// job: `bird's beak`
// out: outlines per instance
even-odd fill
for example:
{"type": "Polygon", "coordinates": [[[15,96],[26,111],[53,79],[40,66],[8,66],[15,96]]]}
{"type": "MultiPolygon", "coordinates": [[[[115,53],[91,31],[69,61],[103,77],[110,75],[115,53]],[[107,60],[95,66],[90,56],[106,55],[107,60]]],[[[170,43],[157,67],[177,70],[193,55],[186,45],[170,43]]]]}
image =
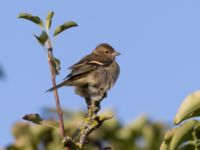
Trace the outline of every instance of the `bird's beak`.
{"type": "Polygon", "coordinates": [[[114,56],[118,56],[122,54],[116,51],[113,53],[114,56]]]}

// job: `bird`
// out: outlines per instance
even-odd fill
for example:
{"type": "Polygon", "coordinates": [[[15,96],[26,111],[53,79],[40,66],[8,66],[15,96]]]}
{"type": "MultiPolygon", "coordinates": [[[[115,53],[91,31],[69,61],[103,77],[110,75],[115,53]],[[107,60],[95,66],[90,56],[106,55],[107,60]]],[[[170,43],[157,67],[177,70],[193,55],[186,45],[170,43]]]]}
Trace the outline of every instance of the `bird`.
{"type": "Polygon", "coordinates": [[[75,93],[85,98],[85,99],[88,104],[91,103],[91,100],[97,101],[101,101],[103,99],[107,96],[107,91],[111,89],[114,85],[116,81],[118,78],[120,72],[120,68],[118,64],[115,59],[115,57],[121,54],[115,50],[112,46],[107,43],[102,43],[97,46],[92,52],[84,57],[79,61],[73,65],[69,67],[71,71],[64,79],[64,81],[54,87],[51,88],[46,91],[48,92],[60,88],[64,86],[74,86],[75,88],[75,93]]]}

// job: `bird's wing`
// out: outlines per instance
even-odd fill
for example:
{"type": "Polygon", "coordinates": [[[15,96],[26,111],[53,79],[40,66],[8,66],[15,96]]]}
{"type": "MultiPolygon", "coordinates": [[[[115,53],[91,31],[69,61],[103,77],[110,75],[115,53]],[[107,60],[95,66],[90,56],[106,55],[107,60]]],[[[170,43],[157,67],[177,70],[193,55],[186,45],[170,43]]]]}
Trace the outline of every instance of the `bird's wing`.
{"type": "Polygon", "coordinates": [[[113,61],[111,59],[103,57],[99,55],[93,54],[91,54],[86,56],[77,63],[73,65],[70,67],[68,68],[72,71],[71,72],[66,78],[69,78],[85,74],[95,70],[100,66],[109,66],[113,61]]]}
{"type": "Polygon", "coordinates": [[[69,67],[70,70],[72,70],[77,67],[79,67],[86,64],[92,64],[102,66],[109,66],[113,61],[109,58],[94,54],[89,54],[91,55],[88,55],[83,58],[77,63],[69,67]]]}

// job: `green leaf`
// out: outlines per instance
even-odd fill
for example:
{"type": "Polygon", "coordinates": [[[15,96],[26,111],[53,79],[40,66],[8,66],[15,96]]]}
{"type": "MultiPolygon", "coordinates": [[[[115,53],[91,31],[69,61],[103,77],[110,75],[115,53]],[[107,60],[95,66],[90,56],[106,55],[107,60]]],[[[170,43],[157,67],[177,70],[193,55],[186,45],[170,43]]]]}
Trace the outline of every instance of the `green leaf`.
{"type": "Polygon", "coordinates": [[[160,150],[169,150],[169,148],[171,140],[173,137],[176,131],[176,128],[173,128],[169,130],[165,133],[164,140],[161,145],[160,148],[160,150]]]}
{"type": "Polygon", "coordinates": [[[186,141],[190,140],[191,138],[192,140],[192,132],[194,131],[195,127],[196,126],[200,124],[197,120],[189,120],[189,121],[185,123],[176,129],[176,131],[170,143],[170,150],[176,150],[180,145],[186,141]]]}
{"type": "Polygon", "coordinates": [[[58,75],[61,69],[60,66],[60,60],[54,57],[53,56],[52,61],[53,67],[56,74],[57,75],[58,75]]]}
{"type": "Polygon", "coordinates": [[[35,16],[31,15],[33,14],[25,13],[20,13],[18,17],[18,18],[22,18],[33,22],[36,24],[37,24],[41,27],[43,27],[43,23],[41,19],[39,18],[41,17],[35,16]]]}
{"type": "Polygon", "coordinates": [[[49,38],[46,32],[45,31],[41,31],[43,32],[39,35],[41,36],[38,36],[34,35],[34,36],[42,46],[44,46],[46,42],[49,38]]]}
{"type": "Polygon", "coordinates": [[[176,128],[174,128],[169,130],[165,133],[165,135],[164,140],[167,145],[169,145],[171,141],[171,140],[173,137],[176,131],[176,128]]]}
{"type": "Polygon", "coordinates": [[[26,115],[22,118],[25,120],[30,121],[34,123],[39,124],[41,123],[42,119],[39,114],[30,114],[26,115]]]}
{"type": "Polygon", "coordinates": [[[169,150],[169,145],[168,145],[164,142],[162,142],[159,150],[169,150]]]}
{"type": "Polygon", "coordinates": [[[60,33],[69,28],[78,26],[75,22],[71,21],[72,22],[65,22],[64,24],[57,27],[54,32],[54,36],[56,36],[60,33]]]}
{"type": "Polygon", "coordinates": [[[23,119],[31,122],[37,124],[50,127],[57,129],[58,129],[59,126],[57,122],[53,120],[43,120],[40,116],[39,114],[27,114],[29,115],[25,115],[23,118],[23,119]]]}
{"type": "Polygon", "coordinates": [[[52,23],[52,19],[54,15],[54,12],[49,12],[46,19],[46,26],[47,32],[50,28],[52,23]]]}
{"type": "Polygon", "coordinates": [[[196,91],[198,92],[195,92],[186,97],[186,98],[183,102],[179,108],[179,109],[175,117],[174,122],[175,125],[179,124],[183,121],[190,118],[198,116],[200,116],[200,91],[196,91]]]}

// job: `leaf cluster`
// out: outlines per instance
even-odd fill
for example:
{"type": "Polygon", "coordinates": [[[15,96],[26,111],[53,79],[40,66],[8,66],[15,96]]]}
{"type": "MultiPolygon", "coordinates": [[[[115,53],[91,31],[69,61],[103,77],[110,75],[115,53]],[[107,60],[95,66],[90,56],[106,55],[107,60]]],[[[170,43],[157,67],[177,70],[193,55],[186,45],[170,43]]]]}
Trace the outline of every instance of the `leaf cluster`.
{"type": "MultiPolygon", "coordinates": [[[[51,27],[52,23],[53,15],[54,17],[54,13],[53,11],[48,13],[46,19],[46,23],[44,27],[44,22],[42,20],[39,16],[35,16],[29,13],[20,13],[18,17],[19,18],[25,19],[34,23],[40,26],[42,30],[41,34],[39,36],[34,34],[34,37],[37,39],[38,43],[44,47],[45,47],[45,44],[48,44],[50,42],[50,38],[49,31],[51,27]]],[[[57,36],[64,31],[70,28],[78,26],[76,22],[70,21],[64,23],[63,24],[56,27],[53,34],[53,37],[57,36]]],[[[60,68],[60,60],[54,57],[53,56],[52,62],[55,74],[59,74],[60,68]]]]}
{"type": "MultiPolygon", "coordinates": [[[[109,149],[110,146],[114,150],[120,150],[124,149],[129,150],[158,150],[167,127],[168,126],[160,122],[153,122],[145,116],[141,116],[136,120],[124,126],[116,117],[106,122],[94,132],[90,134],[87,141],[88,143],[84,148],[84,150],[103,150],[104,148],[109,149]]],[[[61,143],[62,138],[57,134],[57,120],[54,120],[55,112],[49,112],[48,109],[45,113],[48,117],[45,122],[40,116],[34,114],[29,116],[25,116],[28,121],[28,119],[43,125],[44,126],[38,126],[32,125],[28,123],[23,122],[19,122],[14,125],[12,130],[15,138],[15,142],[8,146],[6,150],[60,150],[65,150],[61,143]]],[[[79,134],[74,134],[78,129],[79,131],[80,122],[84,121],[83,112],[78,112],[64,111],[65,129],[68,134],[76,139],[79,134]]],[[[113,114],[113,112],[108,111],[104,114],[113,114]]]]}
{"type": "Polygon", "coordinates": [[[200,148],[200,121],[192,119],[192,118],[200,116],[200,91],[197,91],[193,93],[189,95],[188,95],[179,108],[174,120],[174,124],[178,126],[166,132],[164,139],[160,148],[160,150],[187,150],[192,149],[196,150],[200,148]]]}

